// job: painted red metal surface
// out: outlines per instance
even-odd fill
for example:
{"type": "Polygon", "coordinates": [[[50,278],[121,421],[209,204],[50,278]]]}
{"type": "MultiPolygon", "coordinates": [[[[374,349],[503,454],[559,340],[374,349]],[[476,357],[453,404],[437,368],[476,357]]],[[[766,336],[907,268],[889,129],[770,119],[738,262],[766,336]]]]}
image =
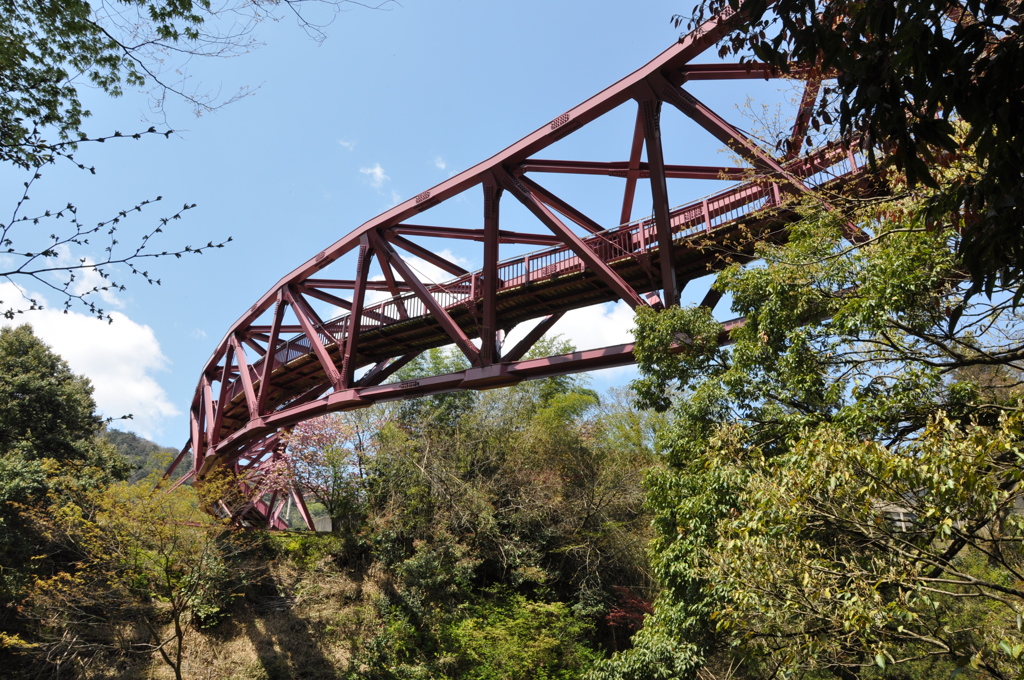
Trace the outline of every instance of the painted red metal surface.
{"type": "MultiPolygon", "coordinates": [[[[467,389],[486,389],[526,380],[633,363],[631,344],[523,361],[528,349],[569,310],[619,299],[634,307],[675,305],[687,281],[708,274],[710,260],[699,245],[723,240],[739,228],[764,229],[792,218],[785,199],[823,185],[849,181],[861,172],[853,154],[836,145],[813,150],[799,149],[818,84],[809,74],[786,154],[778,159],[685,90],[687,82],[775,77],[771,69],[761,64],[690,64],[729,31],[739,17],[730,13],[715,17],[643,67],[494,156],[361,225],[280,280],[230,327],[203,369],[191,408],[189,441],[168,472],[188,462],[187,478],[201,481],[217,468],[235,471],[245,503],[229,511],[239,523],[283,528],[280,511],[289,495],[310,528],[313,521],[296,489],[268,490],[259,484],[259,472],[281,454],[281,432],[310,417],[380,402],[467,389]],[[628,159],[612,162],[536,158],[548,147],[630,101],[636,108],[635,123],[622,132],[628,159]],[[604,175],[623,179],[622,219],[610,224],[598,222],[543,186],[539,177],[550,173],[604,175]],[[661,117],[664,104],[680,111],[751,164],[747,167],[709,167],[686,164],[685,154],[662,146],[661,117]],[[417,224],[418,214],[478,187],[484,194],[483,216],[476,229],[417,224]],[[385,382],[425,349],[455,345],[472,367],[460,372],[401,382],[385,382]],[[737,183],[711,196],[672,208],[668,194],[667,179],[727,179],[737,183]],[[483,269],[470,273],[442,254],[451,242],[481,242],[483,269]],[[506,230],[499,225],[503,200],[519,202],[536,219],[537,232],[506,230]],[[654,215],[630,222],[637,182],[650,181],[654,215]],[[453,277],[441,284],[423,281],[410,262],[416,257],[453,277]],[[538,319],[539,325],[514,347],[504,347],[499,340],[516,325],[538,319]],[[498,244],[543,246],[543,250],[500,261],[498,244]],[[350,253],[357,257],[342,277],[322,273],[350,253]],[[342,314],[324,320],[312,301],[334,305],[342,314]],[[385,295],[371,304],[367,292],[385,295]],[[374,263],[382,274],[370,278],[374,263]]],[[[712,308],[720,296],[710,293],[703,302],[712,308]]]]}

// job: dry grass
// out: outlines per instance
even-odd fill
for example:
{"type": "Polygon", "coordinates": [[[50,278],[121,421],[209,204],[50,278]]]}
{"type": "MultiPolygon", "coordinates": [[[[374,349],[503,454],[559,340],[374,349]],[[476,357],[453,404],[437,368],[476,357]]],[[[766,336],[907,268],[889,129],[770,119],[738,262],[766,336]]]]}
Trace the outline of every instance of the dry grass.
{"type": "MultiPolygon", "coordinates": [[[[272,565],[264,579],[234,605],[229,617],[210,630],[190,632],[187,636],[183,676],[191,680],[274,680],[288,678],[323,680],[339,678],[348,670],[360,642],[371,635],[379,620],[373,603],[380,590],[374,579],[354,577],[341,572],[328,562],[300,571],[289,563],[272,565]]],[[[152,659],[140,661],[131,668],[121,668],[118,677],[128,680],[171,679],[174,673],[155,654],[152,659]]]]}

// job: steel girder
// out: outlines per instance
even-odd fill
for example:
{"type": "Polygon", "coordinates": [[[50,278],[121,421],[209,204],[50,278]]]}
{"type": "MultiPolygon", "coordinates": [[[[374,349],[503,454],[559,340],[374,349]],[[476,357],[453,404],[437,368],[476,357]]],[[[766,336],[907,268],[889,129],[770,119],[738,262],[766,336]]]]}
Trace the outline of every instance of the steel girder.
{"type": "MultiPolygon", "coordinates": [[[[310,417],[382,402],[467,389],[487,389],[526,380],[633,363],[632,344],[523,361],[522,356],[567,310],[620,299],[634,307],[674,305],[687,281],[707,274],[711,261],[699,245],[725,240],[740,227],[767,230],[795,216],[785,208],[785,195],[852,181],[862,172],[853,153],[837,144],[814,150],[800,150],[819,81],[806,71],[805,92],[784,158],[776,158],[684,89],[688,81],[767,79],[777,75],[763,64],[694,64],[690,63],[729,32],[740,17],[730,11],[714,17],[641,68],[492,157],[368,221],[281,279],[231,326],[202,370],[190,412],[190,438],[167,473],[188,461],[187,478],[200,482],[217,468],[234,471],[244,503],[222,509],[241,524],[283,528],[280,511],[290,496],[311,530],[313,523],[297,489],[268,489],[259,483],[260,471],[283,453],[279,433],[310,417]],[[623,133],[629,159],[619,162],[540,159],[535,155],[630,100],[636,104],[635,124],[623,133]],[[660,121],[665,104],[681,112],[752,164],[747,169],[666,163],[660,121]],[[544,187],[535,177],[545,173],[605,175],[624,179],[622,210],[617,224],[602,225],[544,187]],[[477,187],[485,194],[482,225],[475,229],[412,224],[421,212],[477,187]],[[464,371],[403,382],[384,382],[424,350],[454,343],[472,365],[464,371]],[[482,242],[484,269],[470,273],[412,237],[482,242]],[[732,187],[680,207],[670,207],[666,179],[735,179],[732,187]],[[499,228],[502,200],[520,202],[549,233],[516,232],[499,228]],[[648,219],[629,221],[639,180],[650,180],[655,213],[648,219]],[[454,277],[443,285],[422,281],[408,261],[409,255],[424,260],[454,277]],[[523,322],[540,318],[540,323],[514,348],[501,347],[500,335],[523,322]],[[343,278],[323,278],[320,272],[355,250],[356,266],[343,278]],[[499,261],[498,244],[539,245],[547,248],[521,257],[499,261]],[[340,308],[344,314],[325,320],[316,313],[311,298],[340,308]],[[374,259],[382,272],[382,280],[369,279],[374,259]],[[368,290],[391,296],[370,304],[368,290]]],[[[703,304],[713,307],[720,297],[710,292],[703,304]]],[[[724,325],[722,339],[726,343],[731,325],[724,325]]]]}

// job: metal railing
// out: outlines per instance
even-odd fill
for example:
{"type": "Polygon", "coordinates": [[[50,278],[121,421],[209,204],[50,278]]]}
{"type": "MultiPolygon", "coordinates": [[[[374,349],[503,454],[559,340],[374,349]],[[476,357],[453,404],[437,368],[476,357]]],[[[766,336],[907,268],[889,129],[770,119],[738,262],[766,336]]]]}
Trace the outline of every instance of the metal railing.
{"type": "MultiPolygon", "coordinates": [[[[777,179],[755,176],[751,180],[676,207],[669,212],[673,243],[677,244],[696,236],[710,234],[758,211],[783,205],[783,195],[797,192],[795,187],[782,188],[777,179]]],[[[537,251],[498,263],[498,290],[506,290],[583,272],[587,265],[567,244],[537,251]]],[[[658,243],[653,215],[583,238],[584,243],[603,261],[610,263],[658,250],[658,243]]],[[[834,180],[859,172],[866,165],[863,156],[834,147],[825,149],[812,156],[789,164],[787,168],[809,188],[818,188],[834,180]]],[[[362,331],[428,316],[430,311],[416,294],[408,292],[365,307],[360,320],[362,331]]],[[[444,283],[428,285],[429,292],[445,310],[470,302],[481,289],[481,272],[474,272],[444,283]]],[[[270,371],[313,352],[308,338],[303,334],[281,342],[273,352],[268,353],[273,363],[270,371]]],[[[322,345],[342,344],[348,332],[351,314],[345,313],[315,327],[322,345]]],[[[238,379],[229,384],[227,399],[232,400],[244,390],[238,379]]],[[[264,357],[252,365],[262,364],[264,357]]]]}

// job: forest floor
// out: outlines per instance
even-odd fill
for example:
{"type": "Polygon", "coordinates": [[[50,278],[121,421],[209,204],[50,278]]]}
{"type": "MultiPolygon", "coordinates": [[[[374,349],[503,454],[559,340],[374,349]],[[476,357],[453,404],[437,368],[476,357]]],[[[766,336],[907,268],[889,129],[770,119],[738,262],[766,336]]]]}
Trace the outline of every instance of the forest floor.
{"type": "MultiPolygon", "coordinates": [[[[389,580],[372,568],[367,575],[340,569],[329,559],[303,565],[287,558],[279,558],[268,565],[258,580],[247,583],[220,621],[210,628],[190,631],[186,638],[182,675],[189,680],[271,680],[294,678],[309,680],[336,679],[351,671],[357,648],[382,624],[375,604],[389,580]]],[[[141,656],[112,659],[107,667],[91,669],[90,677],[132,680],[174,680],[173,670],[155,653],[148,657],[141,656]]]]}

